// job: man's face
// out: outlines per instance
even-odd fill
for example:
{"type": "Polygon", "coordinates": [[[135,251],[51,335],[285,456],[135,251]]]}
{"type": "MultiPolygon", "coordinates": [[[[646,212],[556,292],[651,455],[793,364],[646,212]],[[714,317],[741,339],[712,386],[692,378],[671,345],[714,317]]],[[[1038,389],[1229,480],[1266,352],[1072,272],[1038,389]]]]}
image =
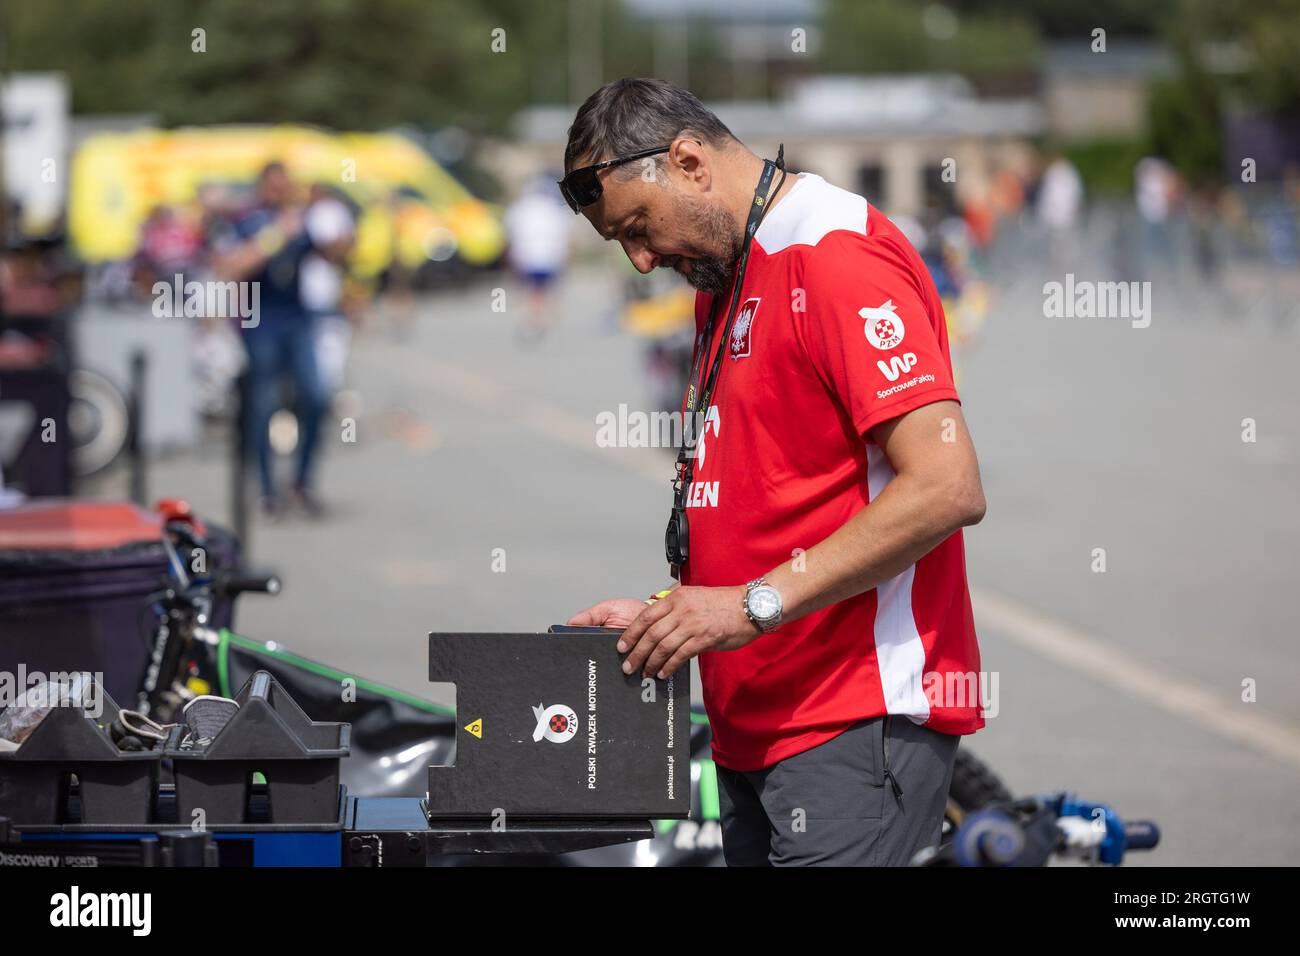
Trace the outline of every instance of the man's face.
{"type": "Polygon", "coordinates": [[[644,275],[656,268],[670,268],[683,275],[694,288],[719,295],[728,291],[741,247],[741,231],[710,185],[709,176],[699,177],[694,170],[675,169],[671,160],[659,167],[652,158],[601,172],[603,194],[597,202],[581,211],[606,239],[618,241],[631,262],[644,275]]]}
{"type": "Polygon", "coordinates": [[[258,182],[258,195],[261,203],[269,207],[278,208],[288,204],[292,194],[292,184],[286,171],[279,167],[273,167],[264,171],[258,182]]]}

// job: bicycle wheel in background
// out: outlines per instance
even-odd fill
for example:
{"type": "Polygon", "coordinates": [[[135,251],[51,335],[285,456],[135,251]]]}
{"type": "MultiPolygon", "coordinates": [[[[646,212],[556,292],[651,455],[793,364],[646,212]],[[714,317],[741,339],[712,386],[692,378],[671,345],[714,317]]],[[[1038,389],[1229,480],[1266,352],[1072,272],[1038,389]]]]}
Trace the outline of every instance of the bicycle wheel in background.
{"type": "Polygon", "coordinates": [[[129,437],[130,421],[126,400],[119,389],[105,375],[86,369],[74,369],[69,376],[70,405],[69,410],[69,425],[73,440],[72,462],[75,474],[81,477],[93,475],[108,468],[124,451],[129,437]]]}

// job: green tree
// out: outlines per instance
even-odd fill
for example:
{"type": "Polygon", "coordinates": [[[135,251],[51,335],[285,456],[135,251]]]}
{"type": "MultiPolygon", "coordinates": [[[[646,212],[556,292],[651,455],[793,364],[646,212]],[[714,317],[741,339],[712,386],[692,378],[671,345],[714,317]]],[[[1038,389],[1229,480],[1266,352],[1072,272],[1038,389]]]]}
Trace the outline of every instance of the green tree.
{"type": "MultiPolygon", "coordinates": [[[[306,121],[342,128],[372,129],[407,123],[430,125],[457,123],[479,130],[501,129],[521,106],[536,102],[565,102],[568,83],[569,3],[529,0],[233,0],[61,0],[57,3],[11,3],[1,12],[8,70],[60,70],[70,77],[76,113],[154,111],[168,125],[232,122],[306,121]],[[203,53],[196,50],[195,30],[202,30],[203,53]]],[[[648,41],[615,0],[577,0],[577,13],[600,17],[608,70],[649,69],[648,41]]]]}
{"type": "Polygon", "coordinates": [[[927,9],[934,5],[906,0],[829,0],[823,22],[822,66],[830,71],[878,73],[882,72],[949,71],[972,74],[1010,73],[1032,68],[1038,52],[1038,29],[1031,18],[1022,14],[959,12],[954,19],[935,23],[933,10],[927,22],[927,9]],[[949,28],[935,31],[936,26],[949,28]]]}

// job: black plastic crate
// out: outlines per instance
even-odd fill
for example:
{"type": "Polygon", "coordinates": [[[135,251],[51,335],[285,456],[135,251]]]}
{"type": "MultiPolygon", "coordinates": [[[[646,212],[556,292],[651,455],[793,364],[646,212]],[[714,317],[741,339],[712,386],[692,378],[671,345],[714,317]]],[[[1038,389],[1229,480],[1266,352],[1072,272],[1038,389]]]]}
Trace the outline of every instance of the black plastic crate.
{"type": "Polygon", "coordinates": [[[120,709],[101,687],[102,709],[98,717],[88,713],[84,704],[92,700],[93,679],[79,689],[70,702],[52,708],[15,751],[0,754],[0,816],[8,817],[14,825],[58,825],[69,821],[69,799],[74,789],[79,793],[81,823],[145,824],[155,820],[162,750],[121,752],[106,729],[117,717],[120,709]]]}
{"type": "Polygon", "coordinates": [[[271,824],[328,823],[338,818],[340,760],[350,753],[350,723],[313,722],[269,673],[259,670],[247,681],[235,699],[240,708],[206,747],[191,749],[182,748],[183,727],[172,728],[163,751],[173,762],[178,822],[188,824],[201,809],[206,826],[250,822],[254,774],[265,777],[271,824]]]}

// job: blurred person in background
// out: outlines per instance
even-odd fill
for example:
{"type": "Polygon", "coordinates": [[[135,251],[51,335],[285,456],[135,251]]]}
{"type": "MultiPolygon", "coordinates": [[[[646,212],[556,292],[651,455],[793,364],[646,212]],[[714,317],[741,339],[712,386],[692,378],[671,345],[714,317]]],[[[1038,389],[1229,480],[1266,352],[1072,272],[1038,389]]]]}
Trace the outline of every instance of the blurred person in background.
{"type": "Polygon", "coordinates": [[[1289,163],[1284,167],[1281,185],[1281,193],[1277,201],[1271,205],[1265,219],[1265,231],[1268,254],[1272,264],[1285,268],[1294,267],[1300,259],[1300,164],[1289,163]]]}
{"type": "MultiPolygon", "coordinates": [[[[8,234],[8,240],[0,251],[0,320],[6,317],[54,317],[68,310],[80,295],[82,269],[67,248],[66,237],[60,221],[50,234],[37,237],[27,237],[16,229],[8,234]]],[[[10,224],[16,223],[21,211],[18,203],[13,203],[10,224]]]]}
{"type": "Polygon", "coordinates": [[[67,296],[61,287],[59,270],[54,260],[36,243],[25,243],[0,252],[0,317],[50,317],[59,314],[67,303],[67,296]]]}
{"type": "Polygon", "coordinates": [[[315,320],[317,359],[322,388],[331,395],[342,387],[351,337],[351,325],[344,313],[343,302],[346,263],[355,245],[355,220],[352,208],[327,185],[316,182],[311,188],[304,226],[314,249],[304,258],[300,276],[300,294],[305,307],[315,320]]]}
{"type": "Polygon", "coordinates": [[[153,285],[160,281],[171,285],[179,275],[181,284],[193,277],[194,271],[199,267],[204,251],[204,237],[198,225],[169,206],[159,205],[152,209],[141,227],[133,269],[133,277],[140,295],[145,298],[153,297],[153,285]]]}
{"type": "Polygon", "coordinates": [[[270,422],[281,403],[282,381],[287,378],[293,381],[297,420],[297,458],[291,492],[292,501],[311,517],[324,512],[313,486],[313,473],[318,443],[320,422],[329,401],[319,372],[314,317],[302,300],[301,277],[304,262],[315,250],[329,256],[328,248],[316,250],[307,229],[305,210],[296,195],[296,186],[283,164],[273,161],[258,173],[254,206],[234,222],[232,230],[220,244],[215,264],[220,279],[258,283],[258,315],[243,327],[243,341],[248,354],[247,442],[256,454],[264,515],[275,518],[284,512],[286,503],[274,480],[274,453],[270,440],[270,422]]]}
{"type": "Polygon", "coordinates": [[[507,210],[505,218],[508,260],[512,268],[529,289],[528,313],[516,331],[522,344],[535,343],[546,333],[551,320],[550,293],[553,285],[563,272],[569,257],[572,229],[572,217],[555,194],[553,182],[544,177],[532,181],[507,210]]]}
{"type": "Polygon", "coordinates": [[[196,198],[200,210],[199,227],[205,247],[210,251],[221,243],[228,235],[244,210],[235,190],[227,184],[212,182],[206,182],[199,185],[196,198]]]}
{"type": "MultiPolygon", "coordinates": [[[[193,380],[197,388],[198,409],[203,416],[218,421],[229,417],[237,407],[236,385],[247,364],[247,355],[236,326],[225,317],[210,316],[199,319],[190,343],[190,365],[193,380]]],[[[241,210],[232,189],[224,184],[202,183],[197,189],[198,229],[202,237],[204,252],[199,271],[204,279],[213,278],[213,251],[220,248],[239,217],[241,210]]]]}
{"type": "Polygon", "coordinates": [[[1263,307],[1277,326],[1292,324],[1300,320],[1300,308],[1297,304],[1296,268],[1300,261],[1300,164],[1289,162],[1284,165],[1279,191],[1262,216],[1260,225],[1266,261],[1266,289],[1263,307]]]}
{"type": "Polygon", "coordinates": [[[990,276],[1005,282],[1008,274],[1014,277],[1020,274],[1026,195],[1026,181],[1019,171],[1008,166],[1003,166],[994,174],[987,197],[995,215],[995,224],[992,240],[987,250],[988,269],[990,276]]]}
{"type": "Polygon", "coordinates": [[[1037,212],[1039,222],[1046,230],[1049,267],[1054,274],[1075,268],[1077,258],[1079,221],[1084,199],[1083,182],[1078,170],[1068,158],[1058,152],[1051,154],[1038,187],[1037,212]]]}
{"type": "Polygon", "coordinates": [[[1224,253],[1221,231],[1225,217],[1222,211],[1221,188],[1213,182],[1206,182],[1189,191],[1188,206],[1193,248],[1198,280],[1212,292],[1222,292],[1222,277],[1224,253]]]}
{"type": "Polygon", "coordinates": [[[1159,157],[1149,156],[1138,161],[1134,170],[1135,205],[1140,219],[1140,260],[1143,273],[1149,278],[1155,270],[1157,262],[1165,269],[1174,270],[1178,264],[1176,244],[1171,221],[1176,204],[1181,197],[1181,182],[1176,171],[1169,163],[1159,157]]]}

